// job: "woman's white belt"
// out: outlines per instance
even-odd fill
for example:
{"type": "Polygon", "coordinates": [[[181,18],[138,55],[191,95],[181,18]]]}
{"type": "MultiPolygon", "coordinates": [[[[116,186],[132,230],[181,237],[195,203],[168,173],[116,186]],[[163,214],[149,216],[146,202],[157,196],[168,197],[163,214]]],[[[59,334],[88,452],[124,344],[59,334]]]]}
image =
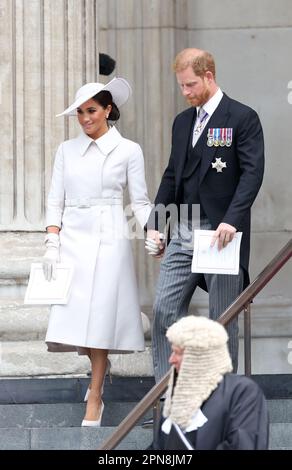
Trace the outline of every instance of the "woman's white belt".
{"type": "Polygon", "coordinates": [[[65,207],[69,207],[88,208],[93,206],[102,205],[122,205],[124,199],[120,198],[77,198],[75,199],[65,199],[65,207]]]}

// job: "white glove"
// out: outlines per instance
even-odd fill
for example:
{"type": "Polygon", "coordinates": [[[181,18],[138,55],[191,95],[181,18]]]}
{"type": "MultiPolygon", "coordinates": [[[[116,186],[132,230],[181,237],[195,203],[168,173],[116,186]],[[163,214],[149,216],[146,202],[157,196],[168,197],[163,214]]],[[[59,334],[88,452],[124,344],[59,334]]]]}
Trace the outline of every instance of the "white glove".
{"type": "Polygon", "coordinates": [[[45,240],[45,244],[47,249],[43,258],[43,264],[42,262],[44,276],[47,281],[51,281],[51,279],[56,279],[56,263],[60,261],[60,257],[59,248],[60,244],[59,235],[55,233],[47,233],[45,240]]]}
{"type": "MultiPolygon", "coordinates": [[[[145,243],[145,248],[148,252],[149,255],[154,256],[160,254],[161,250],[161,249],[154,239],[146,238],[145,243]]],[[[160,242],[164,242],[165,238],[164,234],[160,233],[159,235],[159,239],[162,241],[160,242]]]]}

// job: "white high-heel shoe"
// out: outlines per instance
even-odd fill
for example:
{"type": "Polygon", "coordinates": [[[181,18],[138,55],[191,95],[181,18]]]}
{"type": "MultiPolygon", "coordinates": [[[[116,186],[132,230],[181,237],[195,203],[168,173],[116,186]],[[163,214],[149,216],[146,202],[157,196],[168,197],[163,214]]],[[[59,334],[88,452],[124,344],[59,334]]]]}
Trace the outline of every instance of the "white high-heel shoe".
{"type": "Polygon", "coordinates": [[[89,395],[90,391],[90,389],[88,386],[86,393],[84,397],[84,402],[87,402],[88,400],[89,395]]]}
{"type": "Polygon", "coordinates": [[[101,426],[101,422],[104,409],[104,404],[102,400],[101,402],[101,409],[99,419],[95,421],[91,420],[83,420],[81,424],[82,427],[99,427],[101,426]]]}
{"type": "MultiPolygon", "coordinates": [[[[111,363],[109,359],[107,359],[107,365],[106,367],[105,376],[109,374],[110,382],[112,385],[112,378],[110,370],[111,368],[111,363]]],[[[88,400],[89,395],[90,391],[90,387],[88,387],[86,393],[84,397],[84,402],[87,402],[88,400]]],[[[101,394],[103,394],[104,386],[104,380],[103,383],[101,391],[101,394]]]]}

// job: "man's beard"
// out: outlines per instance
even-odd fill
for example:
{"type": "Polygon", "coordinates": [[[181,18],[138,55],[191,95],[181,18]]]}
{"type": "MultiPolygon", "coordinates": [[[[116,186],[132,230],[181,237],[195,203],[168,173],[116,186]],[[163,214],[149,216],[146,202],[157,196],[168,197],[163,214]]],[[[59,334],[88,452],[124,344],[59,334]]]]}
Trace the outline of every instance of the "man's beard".
{"type": "Polygon", "coordinates": [[[206,87],[199,96],[196,97],[192,99],[187,99],[187,101],[191,106],[195,107],[204,105],[209,99],[210,97],[210,92],[208,88],[206,87]]]}

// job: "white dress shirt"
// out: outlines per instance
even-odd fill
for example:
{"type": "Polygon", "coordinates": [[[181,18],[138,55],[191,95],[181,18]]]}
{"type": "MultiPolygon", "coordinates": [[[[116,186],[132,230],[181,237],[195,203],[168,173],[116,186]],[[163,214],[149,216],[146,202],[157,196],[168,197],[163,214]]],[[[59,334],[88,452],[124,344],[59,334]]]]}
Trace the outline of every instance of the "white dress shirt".
{"type": "MultiPolygon", "coordinates": [[[[203,121],[200,132],[198,133],[193,132],[192,146],[194,147],[198,140],[204,128],[212,115],[218,106],[223,96],[223,92],[219,87],[216,92],[202,107],[208,114],[208,115],[204,121],[203,121]]],[[[197,107],[197,116],[196,121],[194,127],[194,131],[200,122],[199,117],[199,112],[201,107],[197,107]]]]}

